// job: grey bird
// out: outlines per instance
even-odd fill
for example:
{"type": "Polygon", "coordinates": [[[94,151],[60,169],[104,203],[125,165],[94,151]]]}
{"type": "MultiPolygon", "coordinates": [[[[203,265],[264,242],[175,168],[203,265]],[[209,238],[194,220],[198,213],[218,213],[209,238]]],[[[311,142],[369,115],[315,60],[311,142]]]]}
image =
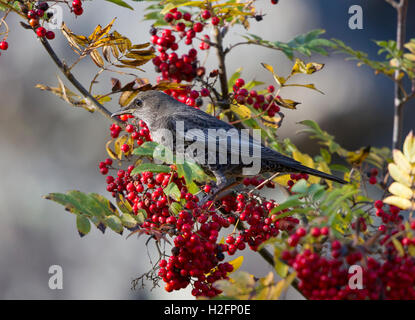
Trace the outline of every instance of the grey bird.
{"type": "Polygon", "coordinates": [[[250,165],[246,165],[243,158],[244,154],[243,148],[248,146],[251,153],[256,147],[260,152],[252,159],[260,161],[260,169],[258,174],[271,173],[305,173],[322,178],[345,184],[345,181],[337,177],[305,166],[295,160],[267,147],[250,135],[243,135],[239,129],[200,110],[186,105],[176,100],[172,97],[160,91],[151,90],[140,92],[130,105],[112,114],[112,117],[124,114],[130,114],[146,122],[151,134],[153,141],[167,146],[166,141],[160,133],[160,129],[167,129],[173,135],[173,152],[187,152],[186,148],[190,147],[195,141],[182,136],[188,133],[199,141],[205,141],[205,155],[201,157],[206,161],[197,161],[206,173],[216,178],[216,185],[209,199],[218,199],[223,192],[240,183],[245,176],[244,171],[250,165]],[[212,136],[214,129],[218,130],[223,129],[227,132],[231,131],[234,133],[224,138],[216,135],[212,136]],[[184,150],[179,151],[175,146],[179,138],[184,141],[184,150]],[[226,138],[225,152],[221,152],[219,145],[226,138]],[[213,139],[215,148],[209,146],[208,139],[213,139]],[[178,128],[179,123],[184,129],[183,134],[178,128]],[[240,143],[234,145],[235,140],[240,143]]]}

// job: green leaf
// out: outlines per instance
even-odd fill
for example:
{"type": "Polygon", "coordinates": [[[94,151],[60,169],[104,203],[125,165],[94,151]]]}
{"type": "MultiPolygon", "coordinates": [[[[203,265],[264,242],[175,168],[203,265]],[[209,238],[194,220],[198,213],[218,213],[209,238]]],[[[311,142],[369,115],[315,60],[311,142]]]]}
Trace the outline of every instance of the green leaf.
{"type": "Polygon", "coordinates": [[[295,185],[291,188],[292,192],[303,194],[305,194],[307,192],[308,188],[307,181],[304,179],[302,179],[295,183],[295,185]]]}
{"type": "Polygon", "coordinates": [[[180,200],[181,193],[178,187],[175,183],[171,182],[168,186],[164,188],[164,193],[168,196],[169,196],[175,200],[178,201],[180,200]]]}
{"type": "Polygon", "coordinates": [[[111,2],[119,6],[121,6],[127,8],[131,10],[134,10],[133,7],[132,7],[125,2],[121,0],[107,0],[105,1],[111,2]]]}
{"type": "Polygon", "coordinates": [[[303,204],[303,202],[299,200],[300,195],[296,195],[289,197],[289,198],[278,206],[272,209],[270,214],[276,214],[286,209],[297,207],[303,204]]]}
{"type": "Polygon", "coordinates": [[[169,208],[172,213],[177,216],[182,209],[182,208],[181,204],[177,202],[173,202],[173,204],[172,202],[169,208]]]}
{"type": "Polygon", "coordinates": [[[134,229],[138,226],[138,222],[137,221],[132,215],[128,214],[123,214],[121,217],[121,222],[123,226],[130,230],[134,229]]]}
{"type": "Polygon", "coordinates": [[[144,172],[155,172],[159,173],[163,172],[165,173],[169,173],[171,170],[169,166],[156,164],[150,163],[143,163],[145,164],[141,164],[134,168],[132,172],[131,171],[131,175],[133,175],[144,172]]]}
{"type": "Polygon", "coordinates": [[[120,234],[124,233],[123,232],[123,227],[122,222],[120,218],[114,215],[112,216],[108,216],[104,221],[106,225],[114,231],[120,234]]]}
{"type": "Polygon", "coordinates": [[[132,151],[132,154],[136,155],[153,157],[153,155],[155,148],[159,145],[155,142],[149,141],[147,141],[140,146],[136,148],[132,151]]]}
{"type": "Polygon", "coordinates": [[[77,228],[80,236],[82,237],[89,233],[91,228],[91,226],[89,220],[86,216],[82,215],[77,215],[76,222],[77,228]]]}

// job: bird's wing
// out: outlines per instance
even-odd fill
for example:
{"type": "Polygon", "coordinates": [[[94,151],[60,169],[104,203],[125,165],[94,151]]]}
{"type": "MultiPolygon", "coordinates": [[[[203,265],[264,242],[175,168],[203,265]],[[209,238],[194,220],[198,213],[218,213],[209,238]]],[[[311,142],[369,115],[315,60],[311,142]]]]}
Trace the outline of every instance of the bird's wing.
{"type": "MultiPolygon", "coordinates": [[[[178,114],[177,114],[168,121],[168,130],[175,130],[176,139],[180,139],[184,140],[186,145],[190,145],[195,141],[204,142],[206,146],[215,141],[215,145],[219,147],[219,152],[221,145],[226,146],[227,154],[244,155],[250,158],[261,158],[261,151],[264,147],[261,142],[249,135],[249,131],[242,132],[231,125],[225,122],[219,120],[206,114],[208,117],[197,114],[193,114],[193,118],[186,114],[186,118],[178,114]],[[182,128],[185,130],[180,130],[182,128]]],[[[217,150],[212,150],[209,148],[205,148],[209,152],[217,152],[217,150]]]]}

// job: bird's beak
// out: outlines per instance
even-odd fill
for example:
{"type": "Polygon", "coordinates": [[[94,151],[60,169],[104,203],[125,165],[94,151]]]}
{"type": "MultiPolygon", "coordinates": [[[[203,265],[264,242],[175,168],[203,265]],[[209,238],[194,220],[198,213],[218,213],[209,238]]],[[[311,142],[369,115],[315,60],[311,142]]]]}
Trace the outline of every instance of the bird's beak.
{"type": "Polygon", "coordinates": [[[128,114],[132,114],[133,112],[133,110],[132,109],[124,108],[125,109],[121,109],[113,113],[112,113],[111,117],[119,116],[121,115],[128,114]]]}

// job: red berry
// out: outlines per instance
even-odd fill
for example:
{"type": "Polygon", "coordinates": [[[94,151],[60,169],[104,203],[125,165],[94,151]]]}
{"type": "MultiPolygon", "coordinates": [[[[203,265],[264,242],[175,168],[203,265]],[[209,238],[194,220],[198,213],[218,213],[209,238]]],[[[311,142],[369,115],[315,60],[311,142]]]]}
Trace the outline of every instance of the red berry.
{"type": "Polygon", "coordinates": [[[377,179],[376,176],[371,176],[369,180],[369,182],[372,186],[373,185],[377,183],[377,179]]]}
{"type": "Polygon", "coordinates": [[[6,41],[2,41],[1,43],[0,41],[0,49],[3,50],[7,50],[8,48],[8,43],[6,41]]]}
{"type": "Polygon", "coordinates": [[[380,200],[376,200],[374,204],[375,208],[380,209],[383,207],[383,202],[380,200]]]}
{"type": "Polygon", "coordinates": [[[79,16],[83,14],[83,8],[81,7],[74,7],[73,11],[75,15],[79,16]]]}
{"type": "Polygon", "coordinates": [[[271,86],[268,86],[267,90],[269,90],[267,91],[271,93],[274,92],[275,88],[273,85],[269,85],[271,86]]]}
{"type": "Polygon", "coordinates": [[[220,19],[218,17],[214,16],[215,17],[212,17],[211,21],[213,25],[218,25],[220,23],[220,19]]]}
{"type": "Polygon", "coordinates": [[[72,7],[75,7],[73,8],[77,7],[81,7],[82,5],[82,1],[80,0],[74,0],[72,3],[72,7]]]}
{"type": "Polygon", "coordinates": [[[47,31],[46,34],[46,38],[50,40],[53,40],[55,37],[55,33],[52,31],[47,31]]]}
{"type": "Polygon", "coordinates": [[[193,30],[196,32],[201,32],[203,29],[203,24],[199,22],[195,23],[193,26],[193,30]]]}
{"type": "Polygon", "coordinates": [[[186,11],[183,15],[183,19],[187,21],[190,21],[191,19],[191,14],[187,12],[186,11]]]}
{"type": "Polygon", "coordinates": [[[205,18],[205,20],[210,18],[211,16],[211,14],[209,10],[204,10],[201,15],[204,20],[205,18]]]}
{"type": "Polygon", "coordinates": [[[242,78],[238,78],[235,83],[237,87],[241,88],[242,87],[244,86],[245,82],[242,78]]]}
{"type": "Polygon", "coordinates": [[[316,227],[315,227],[311,229],[311,235],[314,237],[319,237],[321,233],[320,229],[316,227]]]}
{"type": "Polygon", "coordinates": [[[130,150],[130,146],[128,144],[124,144],[121,146],[121,150],[125,153],[129,151],[130,150]]]}
{"type": "Polygon", "coordinates": [[[44,27],[40,27],[36,29],[36,33],[38,37],[44,37],[46,34],[46,29],[44,27]]]}

